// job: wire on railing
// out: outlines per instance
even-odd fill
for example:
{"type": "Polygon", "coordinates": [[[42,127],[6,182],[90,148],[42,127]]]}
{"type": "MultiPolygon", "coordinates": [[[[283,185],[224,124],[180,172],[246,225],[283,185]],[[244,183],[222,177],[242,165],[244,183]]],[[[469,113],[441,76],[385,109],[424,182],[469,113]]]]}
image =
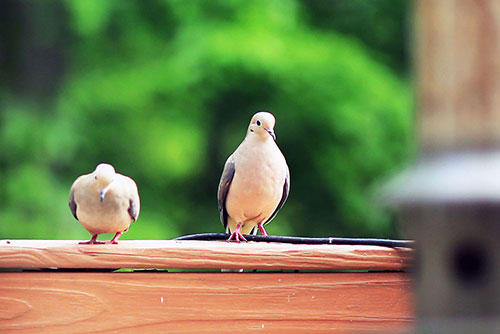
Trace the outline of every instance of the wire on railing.
{"type": "MultiPolygon", "coordinates": [[[[367,245],[391,247],[414,247],[414,241],[410,240],[381,239],[373,238],[345,238],[325,237],[321,238],[305,237],[277,236],[249,235],[245,235],[245,237],[248,241],[267,242],[298,244],[325,244],[348,245],[367,245]]],[[[227,240],[230,235],[225,233],[202,233],[200,234],[195,234],[187,235],[175,238],[174,240],[208,240],[206,241],[215,240],[227,240]]]]}

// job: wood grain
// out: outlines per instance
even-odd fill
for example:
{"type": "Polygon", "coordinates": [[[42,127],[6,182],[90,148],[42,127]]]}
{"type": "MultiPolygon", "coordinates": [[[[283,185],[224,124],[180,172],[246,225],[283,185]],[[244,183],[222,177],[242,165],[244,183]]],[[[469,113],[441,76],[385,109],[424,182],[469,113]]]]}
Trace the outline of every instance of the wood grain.
{"type": "Polygon", "coordinates": [[[211,333],[271,332],[278,333],[402,333],[410,330],[413,323],[409,275],[405,273],[87,273],[27,272],[23,273],[0,273],[0,333],[11,333],[211,333]]]}
{"type": "Polygon", "coordinates": [[[419,0],[415,2],[416,16],[415,25],[417,81],[418,95],[417,102],[419,111],[417,115],[420,141],[425,151],[436,151],[453,149],[457,150],[498,148],[500,141],[500,3],[496,0],[463,1],[449,0],[434,1],[430,0],[419,0]]]}
{"type": "Polygon", "coordinates": [[[79,245],[77,240],[0,240],[0,268],[181,268],[204,269],[243,269],[302,270],[387,270],[398,271],[407,269],[411,266],[412,250],[405,248],[393,248],[373,246],[327,245],[301,245],[274,243],[231,243],[216,241],[138,240],[123,240],[117,245],[79,245]]]}

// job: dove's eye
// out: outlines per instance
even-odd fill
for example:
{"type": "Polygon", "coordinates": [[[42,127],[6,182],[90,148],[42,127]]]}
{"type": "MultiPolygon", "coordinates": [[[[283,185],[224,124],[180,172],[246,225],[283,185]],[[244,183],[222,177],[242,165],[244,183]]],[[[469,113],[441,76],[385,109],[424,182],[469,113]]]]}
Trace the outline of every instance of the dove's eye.
{"type": "Polygon", "coordinates": [[[257,120],[256,123],[257,126],[261,126],[261,121],[259,120],[257,120]]]}

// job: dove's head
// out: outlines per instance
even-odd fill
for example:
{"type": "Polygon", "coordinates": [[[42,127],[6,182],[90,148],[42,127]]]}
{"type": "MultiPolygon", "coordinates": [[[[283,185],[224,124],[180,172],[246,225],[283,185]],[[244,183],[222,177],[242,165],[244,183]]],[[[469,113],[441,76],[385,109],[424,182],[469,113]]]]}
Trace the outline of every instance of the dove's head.
{"type": "Polygon", "coordinates": [[[249,125],[248,134],[258,136],[265,139],[269,138],[269,136],[276,140],[276,137],[274,131],[275,120],[274,116],[270,113],[265,111],[260,111],[253,116],[249,125]]]}
{"type": "Polygon", "coordinates": [[[93,174],[94,179],[97,183],[99,189],[101,202],[103,201],[106,194],[115,178],[116,173],[114,168],[111,164],[100,163],[96,168],[93,174]]]}

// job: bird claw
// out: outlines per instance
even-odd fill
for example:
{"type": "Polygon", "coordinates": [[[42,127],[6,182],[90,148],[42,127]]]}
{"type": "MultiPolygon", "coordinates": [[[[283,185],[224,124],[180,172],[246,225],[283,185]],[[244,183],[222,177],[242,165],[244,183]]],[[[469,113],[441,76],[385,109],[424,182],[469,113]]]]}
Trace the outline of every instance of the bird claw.
{"type": "Polygon", "coordinates": [[[96,234],[92,236],[92,238],[88,241],[83,242],[79,242],[79,244],[105,244],[105,242],[101,241],[97,241],[97,238],[98,234],[96,234]]]}
{"type": "Polygon", "coordinates": [[[78,243],[80,244],[104,244],[107,242],[100,241],[96,241],[88,240],[90,241],[80,242],[78,243]]]}
{"type": "Polygon", "coordinates": [[[247,239],[238,231],[234,231],[230,236],[227,241],[228,242],[229,242],[234,239],[235,242],[240,243],[241,241],[242,240],[246,242],[247,242],[247,239]]]}

